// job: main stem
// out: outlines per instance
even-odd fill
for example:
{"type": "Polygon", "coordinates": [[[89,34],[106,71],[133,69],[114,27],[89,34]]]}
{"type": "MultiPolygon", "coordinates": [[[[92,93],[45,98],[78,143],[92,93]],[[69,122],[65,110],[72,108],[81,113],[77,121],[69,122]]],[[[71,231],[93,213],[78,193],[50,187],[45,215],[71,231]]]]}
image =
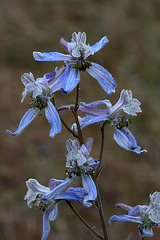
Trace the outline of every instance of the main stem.
{"type": "Polygon", "coordinates": [[[76,99],[74,108],[72,110],[75,120],[77,127],[78,133],[78,137],[80,144],[80,145],[84,144],[82,133],[80,126],[80,124],[78,118],[77,112],[78,106],[79,92],[79,82],[77,85],[76,95],[76,99]]]}
{"type": "MultiPolygon", "coordinates": [[[[95,182],[97,190],[97,200],[95,202],[98,208],[100,218],[103,231],[103,235],[104,235],[103,239],[106,240],[108,240],[108,236],[107,233],[105,220],[103,208],[101,199],[98,184],[96,183],[96,179],[94,175],[92,175],[93,178],[95,182]]],[[[76,99],[74,109],[72,111],[74,115],[75,120],[77,125],[78,135],[80,137],[78,137],[80,144],[80,145],[84,144],[82,133],[79,122],[77,112],[78,107],[79,93],[79,84],[77,84],[76,99]]],[[[101,130],[102,134],[101,144],[100,159],[100,163],[101,161],[103,152],[104,138],[104,126],[102,126],[101,130]]],[[[100,167],[99,166],[98,173],[100,169],[100,167]]]]}

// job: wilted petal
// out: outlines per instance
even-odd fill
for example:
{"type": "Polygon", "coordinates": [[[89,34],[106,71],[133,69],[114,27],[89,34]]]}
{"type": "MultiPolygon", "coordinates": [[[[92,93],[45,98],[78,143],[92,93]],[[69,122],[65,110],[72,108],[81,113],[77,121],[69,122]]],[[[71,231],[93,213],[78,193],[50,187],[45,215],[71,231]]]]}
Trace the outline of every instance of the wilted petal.
{"type": "Polygon", "coordinates": [[[34,59],[38,61],[69,61],[73,58],[70,55],[64,54],[57,52],[48,52],[50,53],[42,52],[44,53],[35,51],[34,50],[33,55],[34,59]]]}
{"type": "Polygon", "coordinates": [[[95,201],[97,197],[97,190],[94,182],[91,176],[87,174],[82,174],[82,183],[85,190],[87,194],[84,198],[84,203],[95,201]]]}
{"type": "Polygon", "coordinates": [[[140,237],[149,237],[153,236],[153,233],[152,228],[147,227],[149,228],[143,228],[140,226],[138,226],[139,230],[139,233],[140,237]]]}
{"type": "Polygon", "coordinates": [[[132,151],[137,153],[138,154],[143,153],[141,152],[146,152],[146,150],[141,150],[141,147],[137,146],[137,143],[135,138],[131,132],[130,132],[128,128],[124,127],[120,130],[116,128],[115,129],[114,135],[113,137],[114,139],[118,144],[119,145],[123,148],[129,151],[132,151]]]}
{"type": "Polygon", "coordinates": [[[50,190],[49,188],[42,185],[35,179],[28,179],[30,180],[26,181],[26,184],[28,189],[27,193],[24,198],[24,200],[27,200],[27,203],[30,208],[32,207],[32,202],[36,199],[37,195],[42,195],[49,192],[50,190]]]}
{"type": "Polygon", "coordinates": [[[16,136],[21,133],[22,130],[31,123],[33,119],[37,116],[40,111],[39,109],[35,107],[36,108],[30,108],[25,114],[21,120],[21,121],[18,127],[17,131],[16,131],[12,133],[12,132],[8,130],[5,132],[9,132],[11,135],[16,136]]]}
{"type": "Polygon", "coordinates": [[[104,68],[100,65],[92,62],[90,67],[86,69],[89,74],[94,78],[98,80],[99,83],[104,90],[105,91],[109,94],[111,94],[115,92],[116,84],[111,74],[104,68]]]}
{"type": "Polygon", "coordinates": [[[118,215],[113,215],[108,221],[109,225],[110,224],[113,222],[129,222],[142,223],[141,218],[140,217],[136,217],[127,215],[122,215],[116,216],[118,215]]]}
{"type": "MultiPolygon", "coordinates": [[[[105,36],[100,40],[100,41],[90,47],[93,52],[94,53],[95,53],[100,50],[103,46],[109,42],[108,38],[105,36]]],[[[88,51],[85,55],[85,59],[86,58],[90,55],[91,55],[91,52],[88,53],[88,51]]]]}
{"type": "Polygon", "coordinates": [[[56,109],[50,100],[48,100],[47,105],[47,107],[45,107],[45,114],[48,121],[51,125],[51,129],[50,132],[49,137],[53,137],[52,138],[61,131],[61,123],[60,118],[56,109]]]}
{"type": "Polygon", "coordinates": [[[111,116],[115,117],[120,114],[122,110],[126,113],[133,116],[137,116],[137,113],[142,111],[140,107],[141,104],[138,99],[134,98],[132,98],[132,91],[130,90],[124,90],[124,88],[121,92],[120,97],[118,101],[111,109],[109,113],[111,116]]]}

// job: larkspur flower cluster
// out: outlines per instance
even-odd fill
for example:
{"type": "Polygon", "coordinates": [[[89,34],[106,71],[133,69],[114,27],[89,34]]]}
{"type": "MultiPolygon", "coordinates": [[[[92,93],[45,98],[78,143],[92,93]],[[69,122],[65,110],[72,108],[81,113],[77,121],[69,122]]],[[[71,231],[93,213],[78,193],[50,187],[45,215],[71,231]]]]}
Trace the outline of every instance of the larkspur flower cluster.
{"type": "MultiPolygon", "coordinates": [[[[102,122],[103,128],[107,125],[114,127],[114,133],[113,138],[122,148],[140,154],[147,151],[138,146],[135,138],[128,128],[132,117],[143,111],[140,108],[141,103],[137,99],[132,97],[132,90],[122,90],[118,102],[113,106],[108,99],[102,100],[98,100],[90,103],[78,102],[76,94],[76,102],[71,105],[66,105],[56,108],[54,98],[54,93],[61,90],[63,94],[68,94],[77,86],[79,92],[80,71],[86,71],[94,78],[95,78],[106,93],[111,94],[115,92],[116,85],[115,81],[109,72],[100,65],[96,63],[88,61],[87,58],[100,50],[105,45],[110,41],[105,35],[99,42],[91,46],[87,42],[86,37],[86,33],[73,32],[71,42],[67,42],[63,38],[59,41],[68,53],[66,54],[55,52],[44,53],[33,51],[33,57],[38,61],[63,61],[64,65],[60,68],[56,67],[54,71],[47,73],[42,77],[35,80],[32,73],[24,73],[21,78],[22,82],[25,87],[22,93],[22,103],[28,94],[31,98],[30,107],[21,120],[16,132],[6,131],[15,136],[19,135],[44,108],[45,115],[51,126],[49,136],[53,138],[57,134],[62,131],[61,122],[62,118],[59,115],[59,111],[66,109],[71,110],[75,118],[75,122],[70,128],[63,123],[75,139],[68,139],[66,142],[67,155],[66,156],[66,180],[49,179],[49,187],[42,186],[36,179],[29,179],[26,183],[28,190],[24,199],[26,200],[29,208],[33,207],[43,212],[43,231],[42,240],[46,239],[50,231],[50,221],[54,221],[57,215],[58,209],[58,204],[62,201],[70,202],[74,200],[86,207],[91,207],[94,202],[100,213],[104,236],[96,232],[94,228],[90,228],[93,234],[99,238],[107,240],[102,206],[97,185],[97,177],[102,170],[101,161],[103,148],[101,146],[101,153],[99,159],[95,159],[90,156],[92,145],[92,138],[88,138],[85,144],[83,140],[82,129],[90,124],[102,122]],[[80,178],[82,185],[79,187],[73,187],[74,183],[80,178]],[[83,119],[77,114],[81,112],[87,114],[83,119]]],[[[140,224],[139,228],[140,236],[153,236],[152,226],[159,226],[160,222],[160,193],[155,192],[150,198],[151,201],[149,206],[139,205],[132,208],[124,204],[118,204],[119,207],[128,211],[128,215],[113,216],[109,219],[109,223],[117,221],[129,221],[136,222],[140,224]]]]}
{"type": "Polygon", "coordinates": [[[140,237],[149,237],[153,236],[152,226],[153,227],[160,227],[160,192],[155,192],[152,194],[150,194],[150,202],[149,206],[143,205],[138,205],[134,207],[129,206],[121,203],[116,205],[117,207],[125,210],[128,211],[128,215],[121,215],[119,216],[115,215],[110,218],[109,221],[110,225],[113,222],[130,222],[139,223],[140,225],[138,226],[139,232],[140,237]]]}

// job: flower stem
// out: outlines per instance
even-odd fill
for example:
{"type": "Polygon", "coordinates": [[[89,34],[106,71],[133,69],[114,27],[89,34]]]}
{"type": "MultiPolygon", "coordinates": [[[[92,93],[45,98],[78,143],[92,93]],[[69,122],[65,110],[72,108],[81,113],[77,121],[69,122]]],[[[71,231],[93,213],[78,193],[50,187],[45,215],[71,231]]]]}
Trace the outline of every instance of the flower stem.
{"type": "Polygon", "coordinates": [[[95,203],[98,209],[100,218],[101,220],[102,229],[103,229],[104,240],[108,240],[108,236],[106,227],[106,223],[104,214],[103,207],[100,194],[98,184],[96,182],[95,180],[95,182],[97,190],[97,201],[96,199],[95,203]]]}
{"type": "Polygon", "coordinates": [[[79,92],[79,82],[77,85],[76,95],[76,99],[74,109],[73,107],[72,112],[74,116],[77,127],[78,133],[78,137],[80,144],[80,145],[84,144],[82,133],[79,122],[77,112],[78,106],[79,92]]]}
{"type": "Polygon", "coordinates": [[[103,236],[99,233],[95,231],[95,227],[91,227],[80,215],[75,209],[72,205],[70,201],[66,200],[67,203],[71,209],[75,214],[84,224],[87,228],[91,230],[95,237],[100,238],[98,239],[103,239],[103,236]]]}
{"type": "Polygon", "coordinates": [[[102,158],[104,146],[104,123],[101,127],[100,125],[101,135],[101,141],[100,154],[99,159],[100,163],[96,169],[94,176],[95,174],[95,180],[96,180],[98,176],[102,169],[102,164],[101,166],[102,160],[102,158]]]}
{"type": "Polygon", "coordinates": [[[142,240],[145,240],[147,238],[143,237],[142,236],[142,240]]]}

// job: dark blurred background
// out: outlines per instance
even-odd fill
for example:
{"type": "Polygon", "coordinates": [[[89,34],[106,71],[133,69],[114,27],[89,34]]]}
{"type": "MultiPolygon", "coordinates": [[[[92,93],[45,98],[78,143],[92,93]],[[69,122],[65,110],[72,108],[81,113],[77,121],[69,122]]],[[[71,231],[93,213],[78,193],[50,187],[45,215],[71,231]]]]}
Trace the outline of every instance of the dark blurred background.
{"type": "MultiPolygon", "coordinates": [[[[56,66],[62,66],[62,62],[36,62],[31,54],[35,50],[48,52],[53,51],[66,52],[58,43],[61,37],[69,41],[73,32],[83,31],[87,32],[87,42],[92,45],[106,35],[110,41],[103,49],[89,59],[100,64],[108,70],[116,80],[117,86],[116,93],[111,96],[106,94],[96,81],[86,73],[82,74],[80,85],[80,100],[86,102],[102,99],[110,99],[114,105],[118,99],[120,93],[123,88],[132,90],[133,96],[141,100],[143,112],[137,116],[130,127],[139,145],[148,150],[146,154],[138,155],[120,148],[113,139],[113,128],[106,128],[105,135],[105,146],[103,160],[105,167],[99,179],[100,189],[105,210],[106,220],[114,214],[121,214],[122,212],[115,209],[115,204],[121,202],[134,206],[138,204],[149,204],[149,194],[160,190],[160,149],[159,145],[160,123],[160,83],[160,17],[159,13],[160,5],[159,0],[124,0],[120,1],[92,0],[0,0],[0,7],[0,110],[1,114],[0,121],[0,150],[1,156],[0,179],[0,240],[36,240],[41,239],[42,231],[42,213],[28,208],[26,203],[23,199],[27,189],[24,182],[30,178],[35,178],[42,184],[47,186],[50,178],[64,179],[66,154],[65,141],[71,137],[64,127],[62,132],[53,139],[49,138],[50,125],[45,118],[43,111],[41,117],[37,117],[21,135],[14,137],[5,133],[6,128],[12,131],[16,130],[21,118],[28,108],[29,98],[21,104],[21,93],[24,87],[21,81],[21,75],[25,72],[32,72],[36,78],[42,76],[46,73],[54,70],[56,66]]],[[[48,239],[66,240],[71,239],[95,239],[70,210],[66,204],[62,202],[59,206],[59,213],[57,219],[52,225],[52,229],[48,239]]],[[[107,222],[107,227],[110,240],[125,240],[129,234],[133,232],[133,240],[139,239],[137,225],[133,223],[115,223],[110,226],[107,222]]],[[[101,227],[97,209],[93,207],[88,209],[75,203],[74,205],[89,223],[97,226],[97,230],[101,232],[101,227]]],[[[94,143],[91,155],[96,158],[99,156],[100,142],[100,132],[96,124],[84,129],[84,137],[94,137],[94,143]]],[[[65,97],[61,92],[54,94],[57,106],[72,103],[75,97],[75,90],[65,97]]],[[[70,113],[64,111],[63,116],[70,126],[73,122],[73,118],[70,113]]],[[[154,240],[160,240],[160,229],[154,229],[154,240]]]]}

